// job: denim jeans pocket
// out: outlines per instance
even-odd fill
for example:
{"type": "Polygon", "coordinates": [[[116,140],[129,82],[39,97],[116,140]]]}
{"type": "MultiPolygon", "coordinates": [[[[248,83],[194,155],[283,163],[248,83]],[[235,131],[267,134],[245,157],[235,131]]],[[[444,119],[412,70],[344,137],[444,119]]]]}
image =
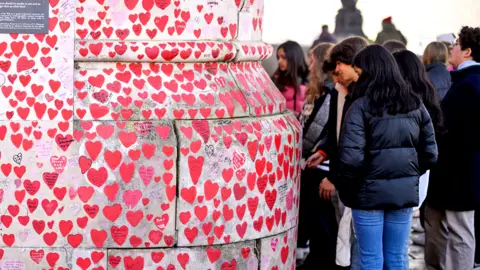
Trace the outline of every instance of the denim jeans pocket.
{"type": "Polygon", "coordinates": [[[405,213],[413,212],[413,208],[401,208],[403,209],[399,209],[394,212],[405,213]]]}
{"type": "Polygon", "coordinates": [[[361,213],[365,213],[376,214],[383,212],[383,210],[355,210],[361,213]]]}

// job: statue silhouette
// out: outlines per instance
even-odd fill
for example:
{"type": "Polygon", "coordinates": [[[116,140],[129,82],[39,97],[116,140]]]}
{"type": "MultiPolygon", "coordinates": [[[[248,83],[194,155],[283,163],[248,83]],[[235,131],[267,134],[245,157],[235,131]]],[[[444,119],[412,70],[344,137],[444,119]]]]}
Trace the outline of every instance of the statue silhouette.
{"type": "Polygon", "coordinates": [[[336,19],[336,25],[334,34],[339,37],[347,37],[353,35],[361,36],[366,37],[362,29],[363,25],[363,18],[361,12],[356,8],[357,0],[341,0],[343,6],[338,12],[336,19]]]}

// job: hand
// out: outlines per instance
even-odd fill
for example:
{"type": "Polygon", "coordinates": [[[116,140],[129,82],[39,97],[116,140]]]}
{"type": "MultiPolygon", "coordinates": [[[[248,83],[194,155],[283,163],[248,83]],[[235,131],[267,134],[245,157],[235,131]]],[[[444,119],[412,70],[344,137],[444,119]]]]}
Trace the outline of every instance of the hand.
{"type": "Polygon", "coordinates": [[[331,200],[335,191],[335,188],[333,184],[326,178],[324,178],[321,183],[320,182],[319,189],[320,197],[326,200],[331,200]]]}
{"type": "Polygon", "coordinates": [[[306,162],[306,166],[309,168],[315,168],[319,165],[325,160],[325,156],[317,152],[308,158],[306,162]]]}

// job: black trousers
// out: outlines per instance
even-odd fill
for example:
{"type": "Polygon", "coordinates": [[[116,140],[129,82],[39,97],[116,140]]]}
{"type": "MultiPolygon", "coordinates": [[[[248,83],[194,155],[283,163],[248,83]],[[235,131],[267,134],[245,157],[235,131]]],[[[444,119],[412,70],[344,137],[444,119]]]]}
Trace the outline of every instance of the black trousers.
{"type": "Polygon", "coordinates": [[[475,211],[474,223],[475,229],[475,240],[476,244],[475,253],[475,263],[480,263],[480,208],[477,208],[475,211]]]}
{"type": "Polygon", "coordinates": [[[306,259],[302,269],[328,270],[333,269],[337,269],[335,262],[336,250],[336,243],[338,230],[338,226],[336,221],[335,210],[331,201],[327,200],[321,199],[319,193],[319,187],[320,183],[325,176],[325,172],[313,169],[306,169],[302,172],[301,183],[301,193],[299,215],[299,234],[297,247],[305,247],[309,239],[309,247],[310,251],[306,259]]]}

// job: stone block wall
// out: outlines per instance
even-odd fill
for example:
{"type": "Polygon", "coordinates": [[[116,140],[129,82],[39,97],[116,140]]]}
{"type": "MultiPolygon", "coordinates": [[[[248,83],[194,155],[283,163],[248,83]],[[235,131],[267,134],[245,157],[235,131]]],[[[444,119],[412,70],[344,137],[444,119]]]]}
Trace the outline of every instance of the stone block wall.
{"type": "Polygon", "coordinates": [[[262,41],[263,0],[49,0],[49,34],[0,34],[0,269],[127,269],[293,269],[295,262],[295,244],[299,197],[300,126],[294,116],[285,110],[285,101],[259,62],[272,54],[272,47],[262,41]]]}

